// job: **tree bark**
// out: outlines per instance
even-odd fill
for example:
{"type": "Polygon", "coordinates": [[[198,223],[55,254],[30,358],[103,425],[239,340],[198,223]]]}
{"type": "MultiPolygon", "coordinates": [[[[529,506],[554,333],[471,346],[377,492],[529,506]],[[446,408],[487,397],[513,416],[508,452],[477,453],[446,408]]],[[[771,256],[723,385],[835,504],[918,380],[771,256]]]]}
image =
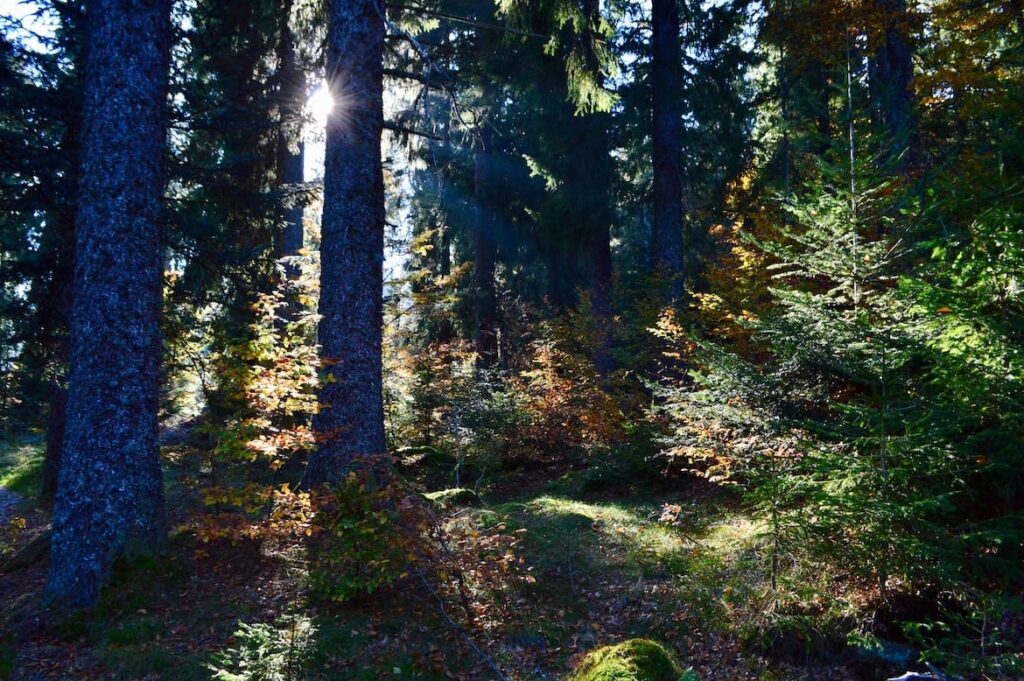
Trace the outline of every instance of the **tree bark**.
{"type": "MultiPolygon", "coordinates": [[[[298,64],[293,34],[290,27],[291,0],[286,0],[282,9],[283,23],[279,51],[280,123],[278,133],[278,182],[285,190],[304,183],[304,143],[302,138],[303,116],[307,85],[305,75],[298,64]]],[[[283,216],[284,222],[278,243],[277,258],[296,256],[304,246],[303,202],[290,199],[283,216]]]]}
{"type": "Polygon", "coordinates": [[[491,131],[485,122],[478,130],[478,145],[474,155],[474,190],[475,212],[473,235],[474,257],[474,275],[477,292],[477,321],[474,340],[480,363],[484,367],[489,367],[496,361],[498,349],[497,336],[497,305],[495,279],[496,248],[495,241],[495,215],[492,204],[493,180],[493,139],[491,131]]]}
{"type": "Polygon", "coordinates": [[[653,100],[653,202],[654,231],[653,256],[656,273],[668,281],[670,298],[678,302],[684,295],[684,272],[683,195],[681,169],[681,151],[682,83],[678,9],[675,0],[652,0],[652,49],[651,81],[653,100]]]}
{"type": "Polygon", "coordinates": [[[589,171],[582,178],[591,185],[582,187],[579,195],[587,197],[585,208],[588,226],[589,256],[589,289],[594,327],[592,358],[595,368],[601,376],[606,376],[615,368],[612,353],[612,285],[611,227],[614,219],[611,204],[612,180],[614,171],[609,142],[609,115],[601,113],[589,113],[579,121],[583,133],[580,154],[581,165],[589,171]]]}
{"type": "Polygon", "coordinates": [[[116,559],[128,553],[162,551],[165,531],[162,478],[157,447],[158,377],[161,344],[159,324],[163,268],[159,222],[163,185],[163,160],[167,123],[167,91],[171,27],[170,0],[92,0],[87,7],[88,33],[79,203],[76,222],[75,287],[72,309],[70,375],[64,448],[53,515],[52,553],[47,590],[50,600],[71,606],[94,605],[116,559]]]}
{"type": "Polygon", "coordinates": [[[51,503],[56,495],[60,466],[64,444],[66,421],[67,389],[57,381],[51,388],[47,415],[44,466],[40,492],[40,499],[45,503],[51,503]]]}
{"type": "MultiPolygon", "coordinates": [[[[51,217],[57,243],[51,247],[54,254],[50,280],[45,290],[45,299],[38,302],[40,332],[50,343],[51,351],[48,359],[53,375],[49,391],[43,475],[39,499],[44,503],[52,502],[56,494],[66,423],[67,389],[66,385],[70,346],[69,332],[72,304],[74,268],[73,256],[75,233],[74,216],[75,210],[72,198],[62,210],[54,211],[51,217]]],[[[70,123],[62,145],[62,150],[78,162],[77,133],[80,122],[80,115],[70,123]]],[[[68,169],[65,188],[72,197],[77,193],[79,169],[72,164],[68,169]]]]}
{"type": "Polygon", "coordinates": [[[913,53],[909,37],[909,17],[905,0],[878,0],[885,23],[882,36],[873,58],[873,92],[877,114],[889,138],[888,150],[890,159],[896,161],[902,169],[914,163],[915,145],[914,99],[913,88],[913,53]]]}
{"type": "Polygon", "coordinates": [[[825,155],[831,146],[832,128],[830,114],[830,87],[825,64],[819,59],[814,59],[806,66],[806,75],[810,92],[812,96],[812,114],[816,124],[817,139],[813,145],[814,152],[820,156],[825,155]]]}
{"type": "Polygon", "coordinates": [[[334,482],[355,468],[376,469],[387,461],[382,400],[382,304],[385,210],[380,146],[383,123],[383,52],[385,35],[382,7],[373,0],[330,0],[327,57],[327,71],[335,105],[327,124],[327,133],[321,247],[321,283],[319,339],[329,378],[319,393],[320,410],[314,422],[320,445],[310,458],[305,482],[312,485],[334,482]]]}
{"type": "Polygon", "coordinates": [[[80,152],[82,120],[85,28],[82,3],[68,3],[60,12],[60,32],[63,36],[62,48],[71,58],[71,67],[58,95],[64,105],[60,117],[64,129],[58,151],[62,168],[47,219],[48,243],[42,247],[52,254],[49,281],[41,286],[42,296],[36,304],[39,331],[51,350],[49,361],[53,373],[48,401],[44,470],[40,493],[41,502],[51,504],[56,494],[66,423],[67,383],[70,342],[69,335],[73,295],[75,224],[81,159],[80,152]]]}
{"type": "Polygon", "coordinates": [[[595,234],[591,246],[591,259],[592,275],[590,291],[595,329],[593,355],[595,369],[602,376],[607,376],[614,368],[614,360],[612,354],[612,307],[611,303],[612,283],[612,264],[610,242],[610,226],[606,222],[606,226],[595,234]]]}

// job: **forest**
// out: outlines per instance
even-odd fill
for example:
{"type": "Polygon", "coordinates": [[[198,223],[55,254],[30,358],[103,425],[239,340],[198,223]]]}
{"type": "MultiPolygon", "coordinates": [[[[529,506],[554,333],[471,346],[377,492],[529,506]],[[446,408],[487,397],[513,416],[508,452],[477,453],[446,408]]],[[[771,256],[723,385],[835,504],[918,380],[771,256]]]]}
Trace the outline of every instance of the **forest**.
{"type": "Polygon", "coordinates": [[[1011,681],[1024,679],[1024,0],[0,0],[0,679],[295,681],[323,679],[473,681],[1011,681]]]}

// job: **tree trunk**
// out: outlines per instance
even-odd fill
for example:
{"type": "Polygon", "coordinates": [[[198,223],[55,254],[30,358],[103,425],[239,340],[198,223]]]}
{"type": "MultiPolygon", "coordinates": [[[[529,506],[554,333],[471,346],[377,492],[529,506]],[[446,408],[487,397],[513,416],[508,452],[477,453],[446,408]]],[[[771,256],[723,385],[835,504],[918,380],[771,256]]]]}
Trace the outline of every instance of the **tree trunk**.
{"type": "Polygon", "coordinates": [[[810,92],[812,96],[812,114],[815,121],[817,138],[812,146],[814,153],[819,156],[824,156],[831,147],[832,128],[830,114],[830,86],[825,64],[819,59],[814,59],[806,66],[806,75],[810,92]]]}
{"type": "Polygon", "coordinates": [[[129,552],[158,552],[164,548],[165,530],[162,480],[157,447],[158,377],[161,344],[159,324],[163,268],[159,221],[162,194],[170,36],[170,0],[92,0],[88,6],[88,48],[85,88],[80,189],[76,229],[75,288],[72,311],[70,376],[64,448],[53,515],[52,553],[47,590],[50,599],[73,607],[94,605],[116,559],[129,552]]]}
{"type": "Polygon", "coordinates": [[[385,210],[380,146],[383,123],[383,50],[385,33],[381,7],[373,0],[330,0],[327,57],[327,71],[335,104],[327,124],[321,252],[321,282],[319,340],[329,377],[319,393],[320,411],[314,421],[320,445],[310,458],[305,482],[311,485],[335,482],[354,468],[378,469],[386,460],[382,394],[382,304],[385,210]]]}
{"type": "Polygon", "coordinates": [[[580,153],[580,165],[588,171],[579,178],[584,182],[579,195],[584,198],[585,216],[588,225],[589,255],[589,289],[594,327],[592,358],[595,368],[601,376],[607,376],[615,366],[611,352],[612,338],[612,282],[611,229],[613,218],[611,204],[612,180],[614,171],[609,142],[609,115],[600,113],[589,113],[578,121],[582,133],[580,153]]]}
{"type": "Polygon", "coordinates": [[[53,354],[50,358],[55,375],[49,395],[43,477],[40,492],[41,502],[51,503],[55,497],[65,436],[67,397],[66,381],[70,349],[69,333],[73,298],[75,223],[75,198],[79,192],[80,158],[81,98],[79,93],[73,113],[68,115],[67,125],[60,149],[72,159],[64,179],[65,203],[53,211],[52,218],[57,243],[52,246],[54,255],[51,281],[46,291],[46,301],[39,304],[41,326],[53,340],[53,354]]]}
{"type": "Polygon", "coordinates": [[[44,467],[39,498],[45,503],[49,503],[53,501],[56,495],[60,466],[64,444],[66,421],[67,389],[57,381],[50,391],[46,429],[44,467]]]}
{"type": "Polygon", "coordinates": [[[478,129],[479,143],[474,156],[474,186],[475,216],[473,234],[474,256],[474,274],[477,293],[477,320],[475,342],[481,365],[485,367],[492,366],[497,357],[497,306],[495,280],[496,247],[495,242],[495,217],[491,197],[493,190],[493,161],[492,134],[486,123],[478,129]]]}
{"type": "MultiPolygon", "coordinates": [[[[304,183],[304,143],[302,138],[303,116],[307,85],[305,75],[298,65],[293,35],[289,24],[292,2],[287,0],[282,10],[284,23],[279,50],[280,124],[278,132],[278,182],[286,191],[304,183]]],[[[278,241],[277,258],[295,256],[304,247],[303,203],[291,197],[284,213],[284,224],[278,241]]]]}
{"type": "MultiPolygon", "coordinates": [[[[54,256],[50,282],[45,291],[45,301],[40,301],[38,318],[43,335],[51,340],[51,350],[48,361],[54,374],[49,391],[43,475],[39,497],[43,503],[51,503],[56,495],[59,470],[63,450],[66,421],[67,393],[66,381],[70,347],[69,331],[72,305],[74,241],[75,233],[73,199],[62,210],[54,211],[52,222],[58,243],[53,246],[54,256]]],[[[75,120],[63,142],[62,149],[78,161],[77,137],[79,120],[75,120]]],[[[69,168],[65,187],[72,198],[77,193],[79,168],[69,168]]]]}
{"type": "Polygon", "coordinates": [[[82,75],[86,69],[83,58],[84,18],[80,15],[81,7],[67,7],[61,18],[61,30],[66,37],[72,61],[69,79],[65,83],[63,121],[64,129],[59,149],[65,165],[47,223],[47,229],[53,229],[47,249],[53,254],[49,284],[42,287],[44,299],[37,301],[38,323],[44,337],[52,338],[52,354],[49,358],[54,376],[49,394],[43,478],[40,491],[41,501],[48,504],[52,502],[56,494],[66,423],[67,387],[74,272],[75,225],[81,160],[80,152],[83,109],[82,75]]]}
{"type": "Polygon", "coordinates": [[[652,49],[651,82],[653,98],[653,125],[654,261],[656,273],[668,281],[671,300],[681,300],[684,294],[684,275],[683,196],[681,170],[681,106],[682,79],[681,75],[678,8],[675,0],[653,0],[652,13],[652,49]]]}
{"type": "Polygon", "coordinates": [[[595,329],[593,359],[595,368],[601,376],[607,376],[614,368],[614,361],[611,351],[613,333],[612,328],[611,298],[612,288],[612,267],[610,241],[610,224],[606,223],[604,227],[595,234],[591,246],[591,259],[592,275],[590,291],[595,329]]]}
{"type": "Polygon", "coordinates": [[[908,14],[905,0],[879,0],[885,19],[884,30],[873,58],[873,92],[877,114],[889,138],[888,152],[891,160],[897,160],[900,167],[905,168],[914,163],[915,137],[913,80],[913,54],[909,39],[908,14]]]}

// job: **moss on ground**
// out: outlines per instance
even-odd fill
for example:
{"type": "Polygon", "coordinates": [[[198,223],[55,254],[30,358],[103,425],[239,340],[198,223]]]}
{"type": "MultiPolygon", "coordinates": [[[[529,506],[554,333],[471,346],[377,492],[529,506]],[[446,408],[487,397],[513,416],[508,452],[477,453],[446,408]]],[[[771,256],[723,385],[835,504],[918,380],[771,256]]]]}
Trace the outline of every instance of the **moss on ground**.
{"type": "Polygon", "coordinates": [[[632,639],[619,644],[599,648],[589,653],[571,674],[568,681],[696,681],[696,675],[691,671],[684,672],[671,654],[659,643],[645,639],[632,639]]]}
{"type": "Polygon", "coordinates": [[[481,502],[480,497],[472,490],[464,488],[451,488],[429,493],[425,495],[430,501],[440,505],[451,506],[478,506],[481,502]]]}
{"type": "Polygon", "coordinates": [[[37,493],[41,484],[44,462],[43,445],[40,437],[30,439],[6,441],[0,439],[0,488],[25,496],[32,496],[37,493]]]}

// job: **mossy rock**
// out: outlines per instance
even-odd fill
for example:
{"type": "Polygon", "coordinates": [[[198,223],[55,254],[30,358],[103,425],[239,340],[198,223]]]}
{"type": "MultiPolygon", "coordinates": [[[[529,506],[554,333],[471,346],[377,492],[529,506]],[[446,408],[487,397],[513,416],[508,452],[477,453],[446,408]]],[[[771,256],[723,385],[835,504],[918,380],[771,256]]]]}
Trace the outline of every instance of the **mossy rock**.
{"type": "Polygon", "coordinates": [[[589,653],[569,676],[567,681],[699,681],[697,675],[691,670],[684,671],[669,652],[659,643],[644,639],[632,639],[619,644],[599,648],[589,653]]]}
{"type": "Polygon", "coordinates": [[[410,446],[398,448],[394,453],[394,458],[397,464],[401,468],[426,467],[436,467],[455,466],[456,458],[452,453],[430,446],[410,446]]]}
{"type": "Polygon", "coordinates": [[[452,488],[443,490],[432,492],[425,495],[429,500],[437,504],[445,506],[478,506],[481,502],[479,496],[472,490],[464,488],[452,488]]]}

